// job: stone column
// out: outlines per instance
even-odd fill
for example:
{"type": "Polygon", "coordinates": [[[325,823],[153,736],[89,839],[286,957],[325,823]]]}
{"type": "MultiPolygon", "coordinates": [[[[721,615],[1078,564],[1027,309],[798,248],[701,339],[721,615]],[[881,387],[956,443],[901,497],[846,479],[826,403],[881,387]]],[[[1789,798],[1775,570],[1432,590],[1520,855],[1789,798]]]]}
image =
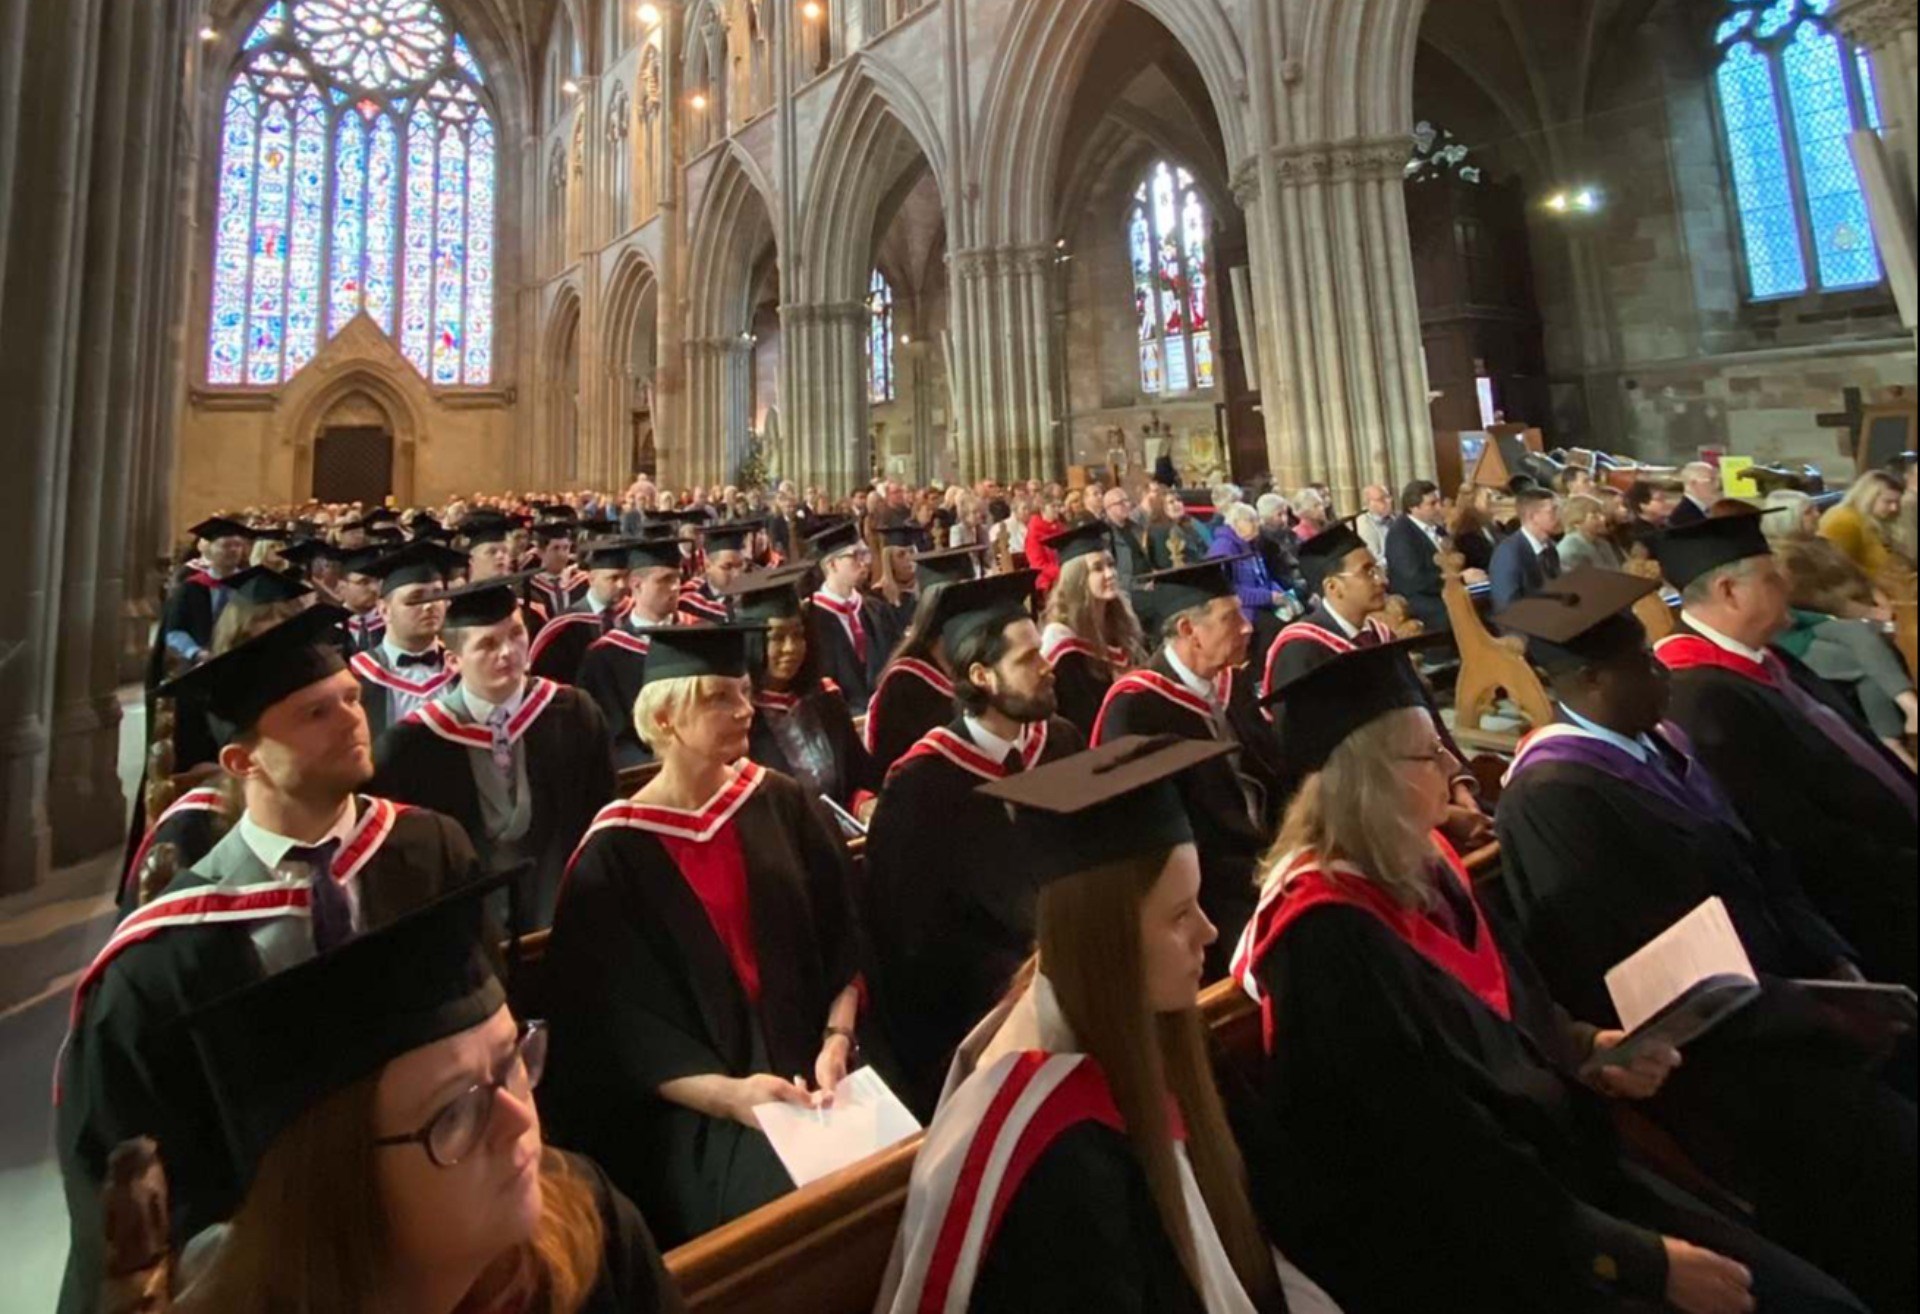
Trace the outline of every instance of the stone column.
{"type": "Polygon", "coordinates": [[[1054,477],[1063,456],[1063,444],[1056,430],[1057,402],[1053,380],[1051,332],[1053,249],[1043,246],[1013,246],[956,251],[949,255],[955,405],[953,444],[959,480],[1054,477]]]}
{"type": "MultiPolygon", "coordinates": [[[[1833,15],[1834,24],[1850,41],[1870,52],[1883,121],[1882,150],[1894,176],[1900,210],[1898,231],[1875,233],[1897,282],[1907,280],[1909,293],[1916,263],[1920,261],[1920,209],[1915,192],[1920,183],[1920,92],[1915,85],[1920,73],[1920,19],[1911,0],[1842,0],[1833,15]]],[[[1913,330],[1915,310],[1910,303],[1902,307],[1913,330]]]]}
{"type": "Polygon", "coordinates": [[[1248,220],[1263,406],[1272,475],[1287,489],[1323,477],[1343,503],[1353,503],[1361,486],[1378,478],[1394,485],[1431,469],[1426,377],[1402,187],[1407,139],[1394,137],[1271,148],[1236,171],[1234,188],[1248,220]]]}
{"type": "Polygon", "coordinates": [[[863,301],[782,305],[783,424],[787,430],[781,475],[801,483],[821,483],[838,497],[870,476],[870,446],[865,331],[870,311],[863,301]]]}
{"type": "Polygon", "coordinates": [[[95,85],[100,5],[93,0],[28,5],[11,1],[0,8],[11,74],[0,87],[0,179],[8,184],[0,199],[0,397],[5,397],[9,414],[8,477],[0,483],[0,520],[13,530],[18,553],[0,576],[0,894],[27,888],[45,876],[52,851],[46,787],[62,595],[69,470],[67,454],[73,423],[73,357],[87,215],[92,93],[95,85]]]}
{"type": "Polygon", "coordinates": [[[670,455],[662,450],[661,481],[676,487],[732,481],[745,458],[750,421],[752,342],[743,336],[687,339],[686,442],[670,455]]]}

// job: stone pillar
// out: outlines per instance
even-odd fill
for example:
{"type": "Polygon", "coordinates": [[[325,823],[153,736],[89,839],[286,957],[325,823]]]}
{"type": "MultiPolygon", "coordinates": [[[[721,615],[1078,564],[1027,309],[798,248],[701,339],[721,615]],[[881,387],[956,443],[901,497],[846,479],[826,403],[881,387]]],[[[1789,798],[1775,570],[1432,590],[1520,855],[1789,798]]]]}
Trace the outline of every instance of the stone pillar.
{"type": "Polygon", "coordinates": [[[95,84],[100,6],[95,0],[56,5],[8,3],[0,8],[10,74],[0,85],[0,206],[0,390],[9,414],[8,477],[0,483],[0,521],[11,528],[18,552],[0,578],[0,894],[30,887],[46,874],[52,850],[46,788],[62,595],[69,470],[67,451],[73,425],[73,359],[89,196],[91,96],[95,84]]]}
{"type": "Polygon", "coordinates": [[[1058,408],[1053,377],[1051,328],[1053,249],[1043,246],[1013,246],[955,251],[949,257],[955,408],[951,440],[960,481],[1056,476],[1065,447],[1056,431],[1058,408]]]}
{"type": "Polygon", "coordinates": [[[677,487],[732,482],[745,458],[750,424],[752,342],[744,336],[687,339],[686,442],[669,457],[662,451],[661,482],[677,487]]]}
{"type": "MultiPolygon", "coordinates": [[[[1920,209],[1915,192],[1920,183],[1920,94],[1915,81],[1920,75],[1920,19],[1911,0],[1841,0],[1832,17],[1836,26],[1850,41],[1870,52],[1883,121],[1882,150],[1892,172],[1899,199],[1899,231],[1875,233],[1897,283],[1906,278],[1911,293],[1912,272],[1920,258],[1920,209]]],[[[1909,330],[1914,329],[1915,307],[1911,303],[1902,306],[1909,330]]]]}
{"type": "Polygon", "coordinates": [[[782,305],[783,425],[786,431],[780,474],[801,484],[820,483],[837,497],[870,478],[870,444],[865,333],[869,312],[864,302],[782,305]]]}
{"type": "Polygon", "coordinates": [[[1409,142],[1395,137],[1275,147],[1239,167],[1234,186],[1248,223],[1264,416],[1272,474],[1282,488],[1324,478],[1342,503],[1351,504],[1364,484],[1381,478],[1393,486],[1431,469],[1426,377],[1402,187],[1409,142]]]}

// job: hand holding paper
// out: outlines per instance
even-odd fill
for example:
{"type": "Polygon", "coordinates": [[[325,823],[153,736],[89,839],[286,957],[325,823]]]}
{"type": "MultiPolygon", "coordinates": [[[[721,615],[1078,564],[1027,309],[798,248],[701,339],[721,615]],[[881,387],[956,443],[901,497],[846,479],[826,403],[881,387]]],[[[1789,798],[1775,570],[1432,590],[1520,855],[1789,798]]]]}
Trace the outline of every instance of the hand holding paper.
{"type": "Polygon", "coordinates": [[[761,1104],[752,1112],[797,1186],[805,1186],[920,1132],[921,1125],[870,1067],[853,1074],[840,1083],[829,1106],[817,1108],[786,1103],[761,1104]]]}

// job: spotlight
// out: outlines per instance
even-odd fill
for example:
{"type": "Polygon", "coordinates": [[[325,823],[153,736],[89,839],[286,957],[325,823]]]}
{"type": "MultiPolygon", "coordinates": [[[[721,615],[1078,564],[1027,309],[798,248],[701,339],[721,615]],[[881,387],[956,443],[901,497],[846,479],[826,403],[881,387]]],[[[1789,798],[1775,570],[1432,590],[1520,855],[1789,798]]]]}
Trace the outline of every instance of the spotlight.
{"type": "Polygon", "coordinates": [[[801,7],[801,16],[808,22],[818,22],[824,15],[823,6],[816,0],[807,0],[801,7]]]}
{"type": "Polygon", "coordinates": [[[569,96],[575,96],[579,94],[580,89],[578,83],[571,78],[563,82],[561,89],[563,93],[569,96]]]}
{"type": "Polygon", "coordinates": [[[200,39],[204,42],[211,43],[217,41],[220,35],[217,29],[210,26],[200,29],[198,34],[200,39]]]}
{"type": "Polygon", "coordinates": [[[703,92],[694,92],[689,99],[690,107],[696,111],[704,111],[708,106],[708,98],[703,92]]]}
{"type": "Polygon", "coordinates": [[[658,6],[652,3],[645,3],[638,6],[637,17],[644,28],[651,28],[656,26],[660,23],[662,15],[658,6]]]}

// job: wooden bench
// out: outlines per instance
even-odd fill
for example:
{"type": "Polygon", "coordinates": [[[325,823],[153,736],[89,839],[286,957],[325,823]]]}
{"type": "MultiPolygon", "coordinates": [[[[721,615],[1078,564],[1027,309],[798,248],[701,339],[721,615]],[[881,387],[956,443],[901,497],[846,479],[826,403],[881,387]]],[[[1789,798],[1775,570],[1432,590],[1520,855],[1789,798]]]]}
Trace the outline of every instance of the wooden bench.
{"type": "Polygon", "coordinates": [[[1521,640],[1493,636],[1478,612],[1463,577],[1464,558],[1457,552],[1443,550],[1435,557],[1443,575],[1443,598],[1462,663],[1455,687],[1455,737],[1466,749],[1513,753],[1519,736],[1492,732],[1483,725],[1504,693],[1532,727],[1542,726],[1553,720],[1553,705],[1539,677],[1527,661],[1521,640]]]}

